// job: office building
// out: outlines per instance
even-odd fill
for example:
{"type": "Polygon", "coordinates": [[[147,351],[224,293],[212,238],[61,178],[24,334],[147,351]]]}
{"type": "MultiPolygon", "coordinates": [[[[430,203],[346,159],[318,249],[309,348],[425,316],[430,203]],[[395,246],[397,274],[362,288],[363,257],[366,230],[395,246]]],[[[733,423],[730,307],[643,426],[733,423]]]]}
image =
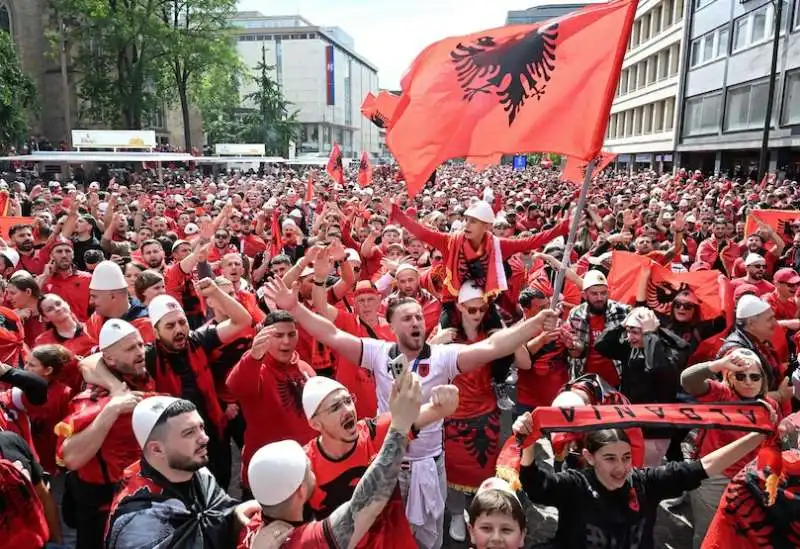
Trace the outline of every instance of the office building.
{"type": "MultiPolygon", "coordinates": [[[[273,75],[287,100],[299,111],[298,118],[302,125],[301,136],[297,144],[297,155],[328,155],[334,142],[339,144],[345,157],[356,158],[363,150],[377,156],[381,150],[381,139],[377,128],[360,113],[361,102],[368,92],[378,93],[377,68],[355,51],[353,39],[341,29],[316,26],[301,16],[265,16],[258,12],[239,12],[232,21],[237,42],[237,51],[247,67],[253,68],[260,63],[265,51],[267,64],[274,67],[273,75]]],[[[242,91],[243,97],[253,89],[253,82],[244,84],[242,91]]]]}
{"type": "Polygon", "coordinates": [[[638,6],[608,125],[604,149],[618,154],[616,164],[618,168],[642,169],[647,168],[669,171],[673,168],[677,120],[676,97],[680,89],[682,44],[684,33],[685,0],[641,0],[638,6]]]}
{"type": "MultiPolygon", "coordinates": [[[[762,0],[695,0],[694,8],[689,15],[687,33],[689,53],[686,59],[686,74],[680,97],[682,106],[677,149],[682,166],[743,177],[754,175],[757,169],[763,129],[766,117],[769,81],[775,23],[775,3],[762,0]]],[[[796,177],[800,174],[800,0],[790,0],[783,3],[781,31],[779,43],[768,169],[796,177]]]]}
{"type": "Polygon", "coordinates": [[[532,7],[524,10],[514,10],[507,13],[506,25],[509,25],[537,23],[565,15],[582,7],[591,2],[585,2],[583,3],[557,4],[549,4],[532,7]]]}

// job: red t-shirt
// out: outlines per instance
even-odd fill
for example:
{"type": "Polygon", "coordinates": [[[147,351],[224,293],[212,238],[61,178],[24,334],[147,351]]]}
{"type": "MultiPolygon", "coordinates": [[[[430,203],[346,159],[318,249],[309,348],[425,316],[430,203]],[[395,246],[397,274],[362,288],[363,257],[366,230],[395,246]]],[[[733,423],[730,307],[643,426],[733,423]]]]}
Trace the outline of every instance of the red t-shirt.
{"type": "MultiPolygon", "coordinates": [[[[345,456],[336,460],[329,458],[321,447],[318,438],[312,440],[304,447],[316,479],[316,487],[308,504],[313,510],[316,518],[327,518],[336,508],[351,499],[355,487],[368,467],[378,454],[391,425],[391,416],[387,413],[373,419],[360,420],[357,425],[358,438],[352,450],[345,456]]],[[[385,507],[357,547],[364,549],[404,549],[415,546],[414,538],[406,518],[404,505],[397,486],[385,507]]]]}
{"type": "Polygon", "coordinates": [[[41,405],[33,405],[22,395],[25,410],[31,422],[31,428],[33,441],[42,466],[48,473],[53,474],[57,473],[56,456],[57,437],[54,431],[56,425],[68,415],[70,402],[72,397],[72,389],[63,383],[57,381],[49,383],[46,402],[41,405]]]}
{"type": "MultiPolygon", "coordinates": [[[[496,409],[496,399],[492,385],[492,369],[487,365],[465,373],[462,373],[455,377],[452,382],[459,390],[459,403],[456,412],[449,417],[454,419],[471,418],[491,413],[496,409]]],[[[478,341],[486,338],[481,337],[478,341]]]]}
{"type": "Polygon", "coordinates": [[[303,388],[307,379],[316,375],[313,369],[306,363],[301,360],[289,364],[276,366],[266,356],[264,361],[253,359],[248,351],[229,374],[226,383],[228,389],[239,403],[247,425],[244,435],[244,447],[242,451],[242,483],[247,486],[246,473],[250,460],[255,452],[264,445],[282,440],[291,439],[301,444],[306,443],[317,434],[309,425],[302,404],[303,388]]]}
{"type": "Polygon", "coordinates": [[[69,306],[72,312],[80,322],[85,322],[89,317],[89,285],[92,277],[89,273],[81,271],[76,271],[65,276],[61,274],[55,274],[48,279],[42,288],[43,293],[52,293],[57,295],[63,299],[69,306]]]}
{"type": "Polygon", "coordinates": [[[750,284],[754,286],[758,289],[757,296],[760,297],[771,292],[775,289],[774,285],[767,281],[762,279],[754,283],[752,282],[748,282],[746,278],[736,278],[731,281],[731,286],[734,291],[738,286],[746,284],[750,284]]]}
{"type": "Polygon", "coordinates": [[[763,296],[762,299],[770,305],[775,314],[777,320],[784,320],[797,318],[797,311],[798,313],[797,303],[794,298],[784,301],[777,295],[777,291],[773,291],[763,296]]]}
{"type": "Polygon", "coordinates": [[[558,342],[544,345],[532,358],[532,366],[529,370],[518,369],[517,397],[520,404],[534,408],[541,406],[549,406],[569,379],[569,370],[563,346],[558,342]]]}
{"type": "MultiPolygon", "coordinates": [[[[280,545],[281,549],[321,549],[337,547],[329,523],[325,521],[316,521],[296,526],[285,541],[280,545]]],[[[272,523],[272,519],[263,519],[260,509],[242,530],[240,534],[237,549],[252,549],[255,537],[262,527],[272,523]]]]}
{"type": "MultiPolygon", "coordinates": [[[[701,458],[739,439],[748,433],[734,431],[709,429],[701,432],[698,448],[697,458],[701,458]]],[[[696,397],[698,402],[733,402],[742,400],[727,384],[714,380],[707,380],[709,391],[705,394],[696,397]]],[[[730,479],[757,456],[758,450],[754,450],[725,470],[723,474],[730,479]]],[[[765,397],[766,401],[774,408],[779,417],[781,417],[781,409],[775,400],[770,397],[765,397]]]]}
{"type": "Polygon", "coordinates": [[[607,383],[613,387],[618,387],[620,381],[618,372],[612,360],[602,355],[594,349],[594,345],[605,329],[605,315],[600,315],[588,314],[590,333],[589,346],[587,350],[587,355],[584,373],[594,373],[600,376],[607,383]]]}

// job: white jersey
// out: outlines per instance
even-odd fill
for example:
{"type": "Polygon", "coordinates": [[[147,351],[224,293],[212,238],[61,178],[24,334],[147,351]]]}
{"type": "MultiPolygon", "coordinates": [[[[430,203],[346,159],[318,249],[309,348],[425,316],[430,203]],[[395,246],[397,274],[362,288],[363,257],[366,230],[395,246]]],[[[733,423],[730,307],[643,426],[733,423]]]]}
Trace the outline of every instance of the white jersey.
{"type": "MultiPolygon", "coordinates": [[[[417,359],[409,361],[409,366],[420,378],[424,403],[430,401],[431,391],[434,387],[449,384],[459,373],[457,362],[457,355],[466,346],[457,344],[441,345],[429,345],[425,344],[417,359]]],[[[361,366],[372,372],[376,383],[379,413],[390,412],[389,400],[394,379],[389,370],[388,363],[398,352],[395,343],[375,339],[363,338],[362,343],[362,355],[361,366]]],[[[442,432],[443,422],[440,420],[422,429],[417,437],[409,446],[408,457],[413,459],[439,455],[442,450],[442,432]]]]}

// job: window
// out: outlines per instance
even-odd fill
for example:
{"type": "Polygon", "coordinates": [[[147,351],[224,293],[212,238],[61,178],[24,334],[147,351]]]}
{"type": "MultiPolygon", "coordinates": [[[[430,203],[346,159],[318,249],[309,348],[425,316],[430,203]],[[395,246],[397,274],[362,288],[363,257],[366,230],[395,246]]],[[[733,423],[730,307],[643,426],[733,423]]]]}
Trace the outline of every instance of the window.
{"type": "Polygon", "coordinates": [[[669,48],[658,53],[658,79],[661,80],[667,78],[669,70],[669,48]]]}
{"type": "Polygon", "coordinates": [[[800,27],[800,2],[797,2],[794,9],[794,16],[793,27],[797,28],[800,27]]]}
{"type": "Polygon", "coordinates": [[[657,56],[651,56],[646,60],[647,72],[647,85],[650,85],[656,82],[657,76],[657,56]]]}
{"type": "MultiPolygon", "coordinates": [[[[772,3],[768,3],[734,21],[733,47],[731,52],[736,52],[743,49],[772,37],[775,23],[775,15],[774,8],[772,3]]],[[[788,13],[788,7],[784,1],[784,13],[788,13]]]]}
{"type": "Polygon", "coordinates": [[[784,106],[783,110],[782,123],[788,125],[795,125],[800,124],[800,71],[795,71],[787,76],[786,86],[783,104],[784,106]]]}
{"type": "Polygon", "coordinates": [[[724,57],[727,53],[727,45],[729,32],[726,26],[714,30],[692,41],[691,46],[691,51],[690,66],[693,67],[724,57]]]}
{"type": "Polygon", "coordinates": [[[751,129],[757,129],[763,127],[766,112],[768,93],[768,80],[759,82],[747,84],[728,89],[726,102],[725,117],[725,131],[735,131],[751,129]]]}
{"type": "Polygon", "coordinates": [[[664,115],[664,111],[665,101],[657,101],[653,106],[654,113],[653,114],[653,131],[657,133],[663,130],[664,115]]]}
{"type": "Polygon", "coordinates": [[[664,22],[663,27],[666,28],[670,27],[673,23],[673,14],[675,7],[674,0],[665,0],[663,4],[663,16],[664,22]]]}
{"type": "Polygon", "coordinates": [[[0,31],[11,33],[12,29],[11,22],[11,17],[9,9],[5,4],[0,3],[0,31]]]}
{"type": "Polygon", "coordinates": [[[664,107],[665,111],[664,119],[665,131],[670,131],[674,128],[675,108],[675,98],[674,97],[666,99],[664,107]]]}
{"type": "Polygon", "coordinates": [[[715,0],[696,0],[695,6],[695,10],[698,10],[713,2],[715,0]]]}
{"type": "MultiPolygon", "coordinates": [[[[686,100],[684,114],[684,135],[688,136],[715,133],[719,130],[722,101],[722,92],[715,92],[710,94],[690,98],[686,100]]],[[[668,99],[667,108],[667,115],[664,120],[669,124],[671,119],[670,112],[670,104],[668,99]]],[[[674,113],[674,103],[672,107],[674,113]]]]}
{"type": "Polygon", "coordinates": [[[662,27],[662,9],[661,4],[652,10],[651,15],[651,19],[653,27],[653,36],[656,36],[661,33],[662,27]]]}
{"type": "Polygon", "coordinates": [[[637,89],[640,89],[646,86],[646,62],[641,62],[637,64],[638,69],[637,76],[637,89]]]}
{"type": "Polygon", "coordinates": [[[648,104],[643,106],[643,133],[648,134],[652,133],[653,109],[653,104],[648,104]]]}

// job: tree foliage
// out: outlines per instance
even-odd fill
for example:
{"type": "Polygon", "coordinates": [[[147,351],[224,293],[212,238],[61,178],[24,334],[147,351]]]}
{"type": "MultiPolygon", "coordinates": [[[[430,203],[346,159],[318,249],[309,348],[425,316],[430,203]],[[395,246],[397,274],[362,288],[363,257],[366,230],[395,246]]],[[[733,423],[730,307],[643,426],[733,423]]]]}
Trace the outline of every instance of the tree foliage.
{"type": "Polygon", "coordinates": [[[0,151],[4,151],[27,137],[28,133],[30,115],[35,112],[37,107],[36,96],[36,91],[33,81],[22,71],[19,58],[13,44],[11,37],[7,32],[0,30],[0,151]]]}
{"type": "Polygon", "coordinates": [[[191,89],[193,100],[202,114],[206,137],[209,145],[213,145],[221,143],[237,143],[245,141],[247,131],[241,106],[240,91],[241,83],[245,77],[241,64],[237,61],[232,67],[214,67],[196,78],[191,89]]]}
{"type": "Polygon", "coordinates": [[[249,142],[264,143],[268,155],[287,155],[290,141],[298,139],[301,125],[297,119],[298,110],[290,111],[292,103],[286,100],[278,84],[271,76],[274,67],[267,64],[266,57],[266,49],[262,44],[262,57],[260,62],[254,67],[256,88],[253,92],[247,94],[244,99],[252,106],[251,112],[246,115],[245,122],[247,129],[245,136],[249,142]]]}

